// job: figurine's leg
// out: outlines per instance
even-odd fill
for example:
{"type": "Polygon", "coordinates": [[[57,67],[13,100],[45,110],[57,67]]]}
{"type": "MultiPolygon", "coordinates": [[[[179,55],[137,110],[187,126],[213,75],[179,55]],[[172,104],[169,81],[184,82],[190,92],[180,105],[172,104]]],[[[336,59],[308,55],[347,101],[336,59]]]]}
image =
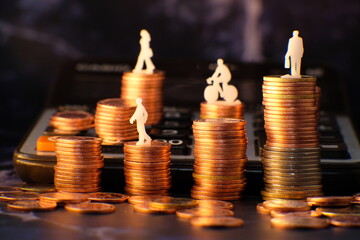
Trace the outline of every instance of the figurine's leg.
{"type": "Polygon", "coordinates": [[[144,59],[143,54],[140,53],[138,57],[137,62],[134,69],[134,72],[140,72],[143,68],[144,63],[144,59]]]}
{"type": "Polygon", "coordinates": [[[146,67],[146,71],[150,73],[152,73],[155,69],[155,67],[150,57],[147,57],[145,60],[146,67]]]}

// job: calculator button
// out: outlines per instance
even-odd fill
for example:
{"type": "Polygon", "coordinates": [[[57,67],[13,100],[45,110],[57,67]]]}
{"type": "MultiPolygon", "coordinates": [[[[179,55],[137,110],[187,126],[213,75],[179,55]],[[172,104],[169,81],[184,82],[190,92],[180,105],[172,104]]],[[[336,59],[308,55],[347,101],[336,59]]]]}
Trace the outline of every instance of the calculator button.
{"type": "Polygon", "coordinates": [[[51,152],[55,151],[55,142],[56,136],[40,136],[37,141],[36,146],[36,150],[39,151],[51,152]]]}

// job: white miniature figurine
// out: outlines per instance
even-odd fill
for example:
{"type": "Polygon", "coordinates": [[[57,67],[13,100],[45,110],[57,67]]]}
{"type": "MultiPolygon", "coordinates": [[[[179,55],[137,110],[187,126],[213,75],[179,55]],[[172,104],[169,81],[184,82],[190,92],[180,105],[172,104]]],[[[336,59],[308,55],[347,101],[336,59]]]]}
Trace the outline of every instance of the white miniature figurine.
{"type": "Polygon", "coordinates": [[[285,68],[291,68],[291,75],[285,75],[282,77],[286,77],[301,78],[301,71],[300,73],[301,65],[301,59],[304,53],[303,40],[299,35],[299,31],[295,30],[294,32],[293,30],[293,35],[294,36],[289,39],[287,52],[285,56],[285,68]]]}
{"type": "Polygon", "coordinates": [[[136,145],[149,145],[151,144],[151,140],[150,136],[146,133],[145,126],[148,116],[148,114],[145,108],[142,103],[142,99],[140,98],[136,98],[136,101],[137,107],[134,113],[130,119],[130,123],[133,124],[133,123],[136,119],[137,125],[137,130],[139,134],[139,140],[136,145]]]}
{"type": "Polygon", "coordinates": [[[204,91],[204,96],[205,100],[209,103],[213,103],[217,101],[219,97],[219,93],[221,98],[226,99],[224,100],[228,103],[233,103],[236,99],[238,95],[238,92],[235,86],[231,85],[228,85],[228,83],[231,79],[231,73],[229,69],[224,63],[223,59],[219,58],[217,61],[217,65],[218,65],[213,75],[207,79],[207,83],[210,85],[206,87],[204,91]],[[222,85],[219,84],[221,83],[222,85]]]}
{"type": "Polygon", "coordinates": [[[139,42],[140,42],[141,49],[139,54],[138,57],[137,62],[134,69],[133,68],[133,72],[138,73],[143,72],[143,67],[145,62],[146,68],[144,71],[149,74],[150,74],[154,73],[155,67],[151,59],[152,55],[153,57],[153,52],[151,48],[150,47],[150,43],[151,39],[150,35],[148,31],[144,29],[142,29],[140,33],[141,38],[139,42]]]}

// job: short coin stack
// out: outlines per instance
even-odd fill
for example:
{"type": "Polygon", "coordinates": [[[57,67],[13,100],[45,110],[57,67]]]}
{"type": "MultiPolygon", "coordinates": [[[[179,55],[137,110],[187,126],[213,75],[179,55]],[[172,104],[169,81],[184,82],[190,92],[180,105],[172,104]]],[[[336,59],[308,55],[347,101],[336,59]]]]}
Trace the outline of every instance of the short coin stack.
{"type": "Polygon", "coordinates": [[[246,105],[242,104],[239,100],[232,103],[228,103],[225,101],[218,101],[214,103],[212,103],[202,102],[200,106],[200,118],[204,119],[211,118],[231,118],[242,119],[244,118],[243,113],[244,115],[244,106],[246,105]]]}
{"type": "Polygon", "coordinates": [[[145,108],[147,109],[149,116],[147,120],[146,125],[150,125],[157,124],[161,120],[163,111],[163,92],[162,88],[165,75],[163,71],[156,71],[152,74],[143,73],[125,72],[122,77],[121,88],[121,98],[123,99],[130,100],[135,102],[135,98],[140,98],[143,100],[145,108]]]}
{"type": "Polygon", "coordinates": [[[262,151],[262,162],[264,170],[264,176],[265,188],[262,194],[264,199],[305,199],[311,196],[318,196],[322,195],[322,191],[320,161],[320,152],[317,125],[318,113],[316,87],[316,77],[304,76],[297,78],[274,76],[265,76],[263,86],[263,97],[265,128],[267,139],[266,143],[262,151]]]}
{"type": "Polygon", "coordinates": [[[87,112],[83,111],[60,111],[62,112],[57,112],[53,115],[51,116],[50,121],[50,125],[59,130],[68,131],[78,131],[90,129],[93,125],[93,121],[94,119],[93,115],[87,112]]]}
{"type": "Polygon", "coordinates": [[[136,108],[134,100],[132,105],[127,101],[123,100],[119,98],[111,98],[102,100],[97,103],[95,118],[95,131],[99,137],[103,138],[104,143],[121,143],[126,140],[132,140],[137,139],[138,136],[136,128],[136,125],[130,124],[129,120],[134,112],[136,108]]]}
{"type": "Polygon", "coordinates": [[[193,121],[194,145],[194,157],[195,155],[193,178],[194,176],[194,185],[191,193],[192,197],[197,199],[220,200],[236,200],[241,198],[241,194],[245,186],[245,166],[247,162],[246,152],[247,144],[247,140],[245,126],[245,121],[240,119],[226,118],[221,119],[201,119],[193,121]]]}
{"type": "Polygon", "coordinates": [[[124,143],[124,168],[126,185],[125,189],[128,194],[133,195],[168,195],[171,186],[170,163],[171,155],[170,151],[171,144],[159,141],[152,141],[150,145],[136,145],[135,141],[124,143]]]}
{"type": "Polygon", "coordinates": [[[58,191],[67,192],[83,193],[96,192],[100,190],[100,183],[101,169],[104,164],[101,145],[102,140],[100,138],[76,136],[64,136],[62,137],[57,137],[55,141],[55,150],[57,162],[54,168],[55,170],[54,183],[55,187],[58,191]]]}

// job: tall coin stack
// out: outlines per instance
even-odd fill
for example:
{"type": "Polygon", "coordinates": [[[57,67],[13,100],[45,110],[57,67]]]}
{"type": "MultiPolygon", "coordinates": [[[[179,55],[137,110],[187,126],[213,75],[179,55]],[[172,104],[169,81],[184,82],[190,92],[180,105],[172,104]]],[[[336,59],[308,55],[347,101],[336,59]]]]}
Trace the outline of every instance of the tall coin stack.
{"type": "Polygon", "coordinates": [[[98,136],[104,140],[104,143],[121,143],[124,141],[137,139],[138,136],[136,128],[136,125],[130,124],[129,120],[136,109],[136,105],[131,105],[128,101],[118,98],[112,98],[99,101],[97,104],[95,116],[95,130],[98,136]]]}
{"type": "Polygon", "coordinates": [[[221,200],[236,200],[241,198],[242,191],[244,190],[246,181],[245,176],[245,168],[247,161],[246,153],[247,141],[245,125],[245,121],[240,119],[226,118],[221,119],[198,119],[193,122],[194,144],[194,156],[195,156],[193,177],[194,179],[194,184],[191,192],[191,196],[196,199],[221,200]]]}
{"type": "Polygon", "coordinates": [[[54,168],[55,169],[54,182],[55,187],[58,191],[84,193],[100,191],[100,184],[101,170],[104,164],[101,145],[102,140],[100,138],[76,136],[64,136],[62,137],[57,137],[55,141],[55,150],[57,162],[54,168]]]}
{"type": "Polygon", "coordinates": [[[121,90],[121,98],[127,100],[134,102],[136,98],[140,98],[143,100],[145,108],[147,109],[149,116],[147,120],[146,125],[150,125],[157,124],[161,120],[163,112],[163,92],[162,88],[165,77],[165,73],[162,71],[156,71],[152,74],[144,73],[124,72],[122,77],[121,90]]]}
{"type": "Polygon", "coordinates": [[[304,76],[300,78],[286,78],[278,76],[265,76],[263,84],[263,97],[265,128],[267,139],[266,143],[262,151],[262,161],[264,172],[264,179],[265,187],[262,193],[264,199],[305,199],[312,196],[321,196],[322,192],[319,139],[317,127],[318,127],[318,105],[316,87],[316,77],[304,76]]]}
{"type": "Polygon", "coordinates": [[[246,106],[239,101],[237,101],[233,103],[228,103],[225,101],[218,101],[214,103],[212,103],[202,102],[200,106],[200,118],[204,119],[211,118],[231,118],[242,119],[244,118],[243,113],[244,115],[244,106],[246,106]]]}
{"type": "Polygon", "coordinates": [[[134,141],[124,143],[124,168],[126,185],[125,190],[129,195],[168,195],[171,186],[170,163],[171,155],[170,151],[171,145],[168,143],[160,141],[151,141],[151,145],[137,145],[135,141],[134,141]]]}

